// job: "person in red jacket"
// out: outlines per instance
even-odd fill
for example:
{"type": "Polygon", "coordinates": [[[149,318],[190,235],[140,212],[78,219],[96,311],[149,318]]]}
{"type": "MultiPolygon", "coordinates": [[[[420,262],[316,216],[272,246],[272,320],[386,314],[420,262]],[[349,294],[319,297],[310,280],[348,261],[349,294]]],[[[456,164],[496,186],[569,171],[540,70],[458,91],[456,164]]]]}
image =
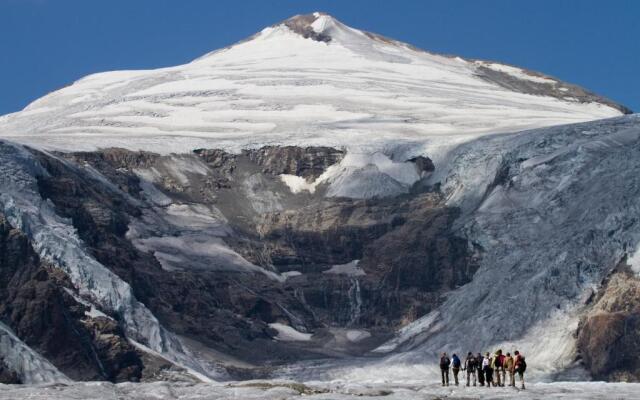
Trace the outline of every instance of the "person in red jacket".
{"type": "Polygon", "coordinates": [[[520,351],[515,351],[514,354],[515,358],[514,359],[514,370],[518,375],[520,379],[521,385],[521,389],[525,390],[524,375],[525,370],[526,372],[527,365],[525,359],[525,357],[518,352],[520,351]]]}
{"type": "Polygon", "coordinates": [[[495,364],[496,368],[497,382],[498,386],[504,387],[506,382],[506,373],[504,364],[505,360],[505,356],[500,348],[496,353],[496,359],[495,364]]]}

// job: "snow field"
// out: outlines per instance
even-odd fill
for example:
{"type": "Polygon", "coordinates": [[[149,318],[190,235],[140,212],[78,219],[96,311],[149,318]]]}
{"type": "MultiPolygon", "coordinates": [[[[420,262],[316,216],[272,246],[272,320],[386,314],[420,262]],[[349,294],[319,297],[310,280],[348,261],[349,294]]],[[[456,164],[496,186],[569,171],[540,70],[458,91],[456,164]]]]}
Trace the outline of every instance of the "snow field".
{"type": "Polygon", "coordinates": [[[102,382],[98,383],[80,383],[65,385],[34,386],[0,385],[0,399],[8,399],[27,398],[35,400],[104,400],[108,399],[133,400],[149,400],[154,399],[173,400],[184,399],[195,400],[242,399],[283,400],[306,398],[322,400],[371,399],[405,400],[410,399],[426,400],[447,399],[509,399],[592,400],[600,399],[631,400],[639,398],[640,384],[610,383],[561,382],[550,384],[528,384],[526,391],[509,388],[459,387],[452,386],[442,388],[438,383],[421,382],[407,382],[395,384],[367,384],[338,381],[329,383],[284,381],[246,381],[215,384],[188,384],[173,382],[111,384],[102,382]]]}

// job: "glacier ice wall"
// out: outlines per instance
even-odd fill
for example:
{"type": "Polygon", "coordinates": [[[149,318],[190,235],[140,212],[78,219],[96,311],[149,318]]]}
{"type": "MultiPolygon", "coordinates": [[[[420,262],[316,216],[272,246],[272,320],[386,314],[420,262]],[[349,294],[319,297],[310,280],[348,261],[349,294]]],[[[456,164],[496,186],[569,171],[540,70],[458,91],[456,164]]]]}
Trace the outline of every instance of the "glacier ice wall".
{"type": "Polygon", "coordinates": [[[396,338],[382,347],[378,351],[401,351],[390,359],[399,363],[425,362],[442,351],[463,353],[494,350],[500,348],[510,351],[518,348],[527,355],[532,372],[541,378],[571,367],[575,354],[574,335],[581,306],[615,265],[626,255],[634,252],[640,240],[640,117],[634,116],[528,131],[510,135],[483,138],[459,147],[449,154],[447,163],[433,179],[441,182],[449,205],[461,207],[464,215],[458,220],[456,230],[483,249],[481,266],[470,283],[450,293],[439,309],[404,328],[396,338]]]}

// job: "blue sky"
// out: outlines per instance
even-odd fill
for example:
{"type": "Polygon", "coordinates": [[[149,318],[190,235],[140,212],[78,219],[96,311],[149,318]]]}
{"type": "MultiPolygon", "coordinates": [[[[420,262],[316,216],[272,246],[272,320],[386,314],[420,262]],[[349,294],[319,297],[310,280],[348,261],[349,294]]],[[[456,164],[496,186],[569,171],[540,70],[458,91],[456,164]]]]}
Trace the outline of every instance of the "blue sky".
{"type": "Polygon", "coordinates": [[[543,0],[529,1],[503,0],[391,1],[361,0],[340,1],[266,0],[258,1],[196,0],[180,1],[150,0],[146,1],[30,0],[0,0],[0,114],[17,111],[44,94],[69,84],[87,74],[107,70],[153,68],[181,64],[212,50],[231,44],[294,14],[325,11],[349,25],[410,43],[431,51],[504,62],[540,71],[587,88],[638,111],[640,106],[640,1],[630,0],[543,0]]]}

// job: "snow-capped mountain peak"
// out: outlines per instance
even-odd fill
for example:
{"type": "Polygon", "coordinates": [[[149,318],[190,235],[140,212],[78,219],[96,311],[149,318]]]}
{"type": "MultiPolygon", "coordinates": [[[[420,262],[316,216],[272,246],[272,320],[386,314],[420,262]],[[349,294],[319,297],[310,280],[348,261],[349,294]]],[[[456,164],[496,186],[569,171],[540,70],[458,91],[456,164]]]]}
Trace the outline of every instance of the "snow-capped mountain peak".
{"type": "Polygon", "coordinates": [[[306,38],[310,38],[314,40],[328,42],[334,39],[331,35],[341,31],[346,31],[350,29],[330,15],[316,11],[315,13],[306,15],[297,15],[286,20],[281,23],[276,25],[278,27],[285,27],[296,33],[306,38]]]}
{"type": "Polygon", "coordinates": [[[207,54],[189,63],[175,67],[144,71],[118,71],[91,75],[35,101],[22,111],[0,119],[0,136],[34,146],[68,151],[113,147],[160,152],[186,152],[198,148],[221,147],[232,151],[269,144],[315,145],[339,147],[359,151],[410,145],[412,153],[427,153],[434,156],[453,145],[484,135],[618,116],[628,111],[623,107],[575,86],[541,74],[506,65],[433,54],[385,37],[349,27],[327,14],[315,13],[307,15],[298,15],[266,28],[242,42],[207,54]]]}
{"type": "Polygon", "coordinates": [[[315,12],[311,14],[294,16],[274,26],[275,27],[281,29],[285,28],[305,38],[327,43],[331,42],[336,43],[347,44],[355,42],[372,41],[376,41],[379,37],[348,26],[344,24],[329,14],[321,12],[315,12]]]}

